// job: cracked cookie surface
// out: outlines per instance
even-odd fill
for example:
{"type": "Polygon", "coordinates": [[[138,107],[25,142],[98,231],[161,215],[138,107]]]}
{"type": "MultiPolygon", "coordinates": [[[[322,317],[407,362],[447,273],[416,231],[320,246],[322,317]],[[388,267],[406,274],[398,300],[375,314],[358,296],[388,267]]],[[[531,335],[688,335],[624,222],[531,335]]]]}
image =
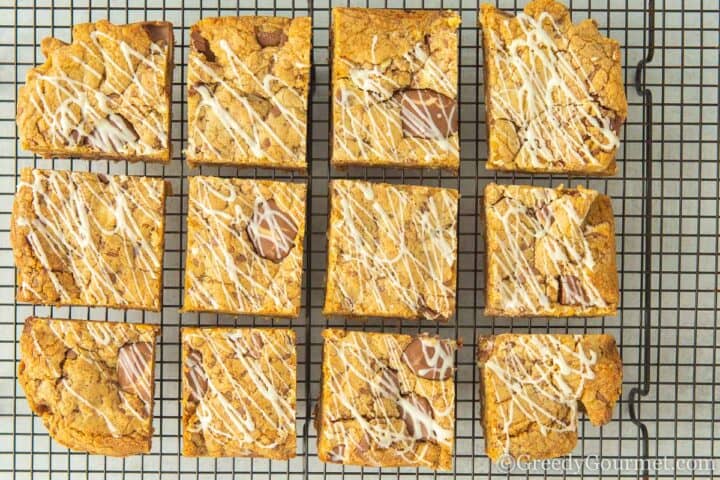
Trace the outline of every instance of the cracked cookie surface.
{"type": "Polygon", "coordinates": [[[459,193],[453,189],[373,183],[361,181],[333,180],[330,185],[330,216],[328,228],[328,267],[326,297],[323,311],[326,315],[373,316],[447,321],[455,312],[457,245],[456,230],[459,193]]]}
{"type": "Polygon", "coordinates": [[[571,452],[577,443],[578,408],[580,404],[593,425],[600,426],[610,421],[615,403],[620,398],[622,383],[622,366],[615,340],[611,335],[584,335],[503,334],[478,338],[478,365],[481,371],[482,420],[487,454],[494,462],[507,455],[525,461],[563,456],[571,452]]]}
{"type": "Polygon", "coordinates": [[[485,61],[485,91],[489,147],[487,165],[488,169],[534,172],[560,172],[578,174],[613,175],[618,171],[615,158],[619,144],[618,134],[627,114],[627,104],[622,77],[619,43],[601,35],[594,20],[588,19],[574,25],[567,7],[552,0],[534,0],[527,5],[524,12],[513,17],[491,5],[482,5],[479,19],[482,26],[485,61]]]}
{"type": "Polygon", "coordinates": [[[18,378],[32,411],[41,418],[50,435],[58,442],[71,449],[97,454],[123,456],[149,452],[151,447],[154,380],[154,350],[159,327],[137,324],[46,319],[30,317],[26,320],[20,340],[21,360],[18,366],[18,378]]]}
{"type": "Polygon", "coordinates": [[[458,108],[457,99],[458,60],[457,55],[457,29],[460,24],[460,17],[452,11],[334,8],[332,16],[332,164],[337,167],[356,165],[369,166],[441,168],[457,172],[459,166],[458,108]]]}
{"type": "Polygon", "coordinates": [[[318,455],[321,461],[354,465],[389,467],[410,466],[444,470],[451,469],[455,419],[454,359],[457,346],[455,341],[441,339],[424,334],[414,337],[407,335],[357,332],[329,329],[323,332],[324,341],[322,369],[323,374],[320,401],[315,414],[315,425],[318,432],[318,455]]]}
{"type": "Polygon", "coordinates": [[[490,184],[485,187],[484,204],[486,228],[486,315],[509,316],[596,316],[616,314],[619,301],[618,278],[615,253],[614,221],[610,198],[595,191],[579,187],[575,189],[490,184]]]}
{"type": "Polygon", "coordinates": [[[43,39],[41,46],[47,62],[29,71],[26,83],[19,91],[17,114],[18,130],[22,147],[45,157],[70,156],[92,159],[107,159],[169,163],[171,157],[170,140],[173,31],[169,22],[142,22],[118,26],[103,20],[96,23],[79,24],[73,27],[72,44],[50,37],[43,39]]]}
{"type": "Polygon", "coordinates": [[[219,457],[259,457],[285,460],[296,455],[295,413],[296,405],[296,368],[295,333],[287,329],[232,328],[182,328],[183,373],[182,413],[183,433],[183,455],[219,457]]]}
{"type": "Polygon", "coordinates": [[[188,71],[188,144],[185,155],[191,167],[199,164],[218,164],[306,170],[307,111],[310,73],[311,21],[309,17],[294,18],[266,17],[222,17],[204,19],[192,26],[188,71]]]}
{"type": "Polygon", "coordinates": [[[146,177],[114,176],[84,172],[54,171],[27,168],[22,170],[13,206],[10,237],[17,269],[17,301],[48,305],[81,305],[160,310],[162,297],[162,263],[164,247],[164,202],[170,186],[160,179],[146,177]]]}
{"type": "Polygon", "coordinates": [[[306,184],[262,180],[224,179],[215,177],[198,176],[189,178],[188,241],[186,261],[184,311],[192,311],[283,316],[298,316],[300,303],[305,223],[306,184]]]}

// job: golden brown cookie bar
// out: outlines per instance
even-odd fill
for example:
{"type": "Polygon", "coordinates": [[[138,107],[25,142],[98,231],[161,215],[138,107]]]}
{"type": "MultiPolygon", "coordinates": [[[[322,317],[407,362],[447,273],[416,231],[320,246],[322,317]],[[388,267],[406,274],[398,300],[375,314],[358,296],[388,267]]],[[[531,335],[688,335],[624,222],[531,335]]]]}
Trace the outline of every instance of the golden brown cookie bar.
{"type": "Polygon", "coordinates": [[[37,304],[102,306],[127,309],[132,308],[160,311],[162,298],[162,265],[164,246],[164,203],[171,187],[162,180],[148,177],[114,176],[84,172],[55,171],[26,168],[22,170],[13,208],[10,237],[17,269],[17,301],[37,304]]]}
{"type": "Polygon", "coordinates": [[[188,143],[186,155],[189,164],[223,164],[244,167],[261,167],[306,170],[307,114],[310,72],[311,18],[305,17],[292,19],[276,17],[224,17],[204,19],[192,26],[188,71],[188,143]]]}
{"type": "Polygon", "coordinates": [[[453,11],[334,8],[332,12],[332,164],[338,168],[353,165],[368,166],[441,168],[456,172],[459,167],[459,152],[457,86],[458,77],[457,30],[460,24],[460,17],[453,11]]]}
{"type": "Polygon", "coordinates": [[[582,405],[592,424],[598,426],[606,424],[611,420],[613,408],[621,393],[622,379],[622,364],[614,338],[609,335],[555,335],[533,334],[503,334],[478,338],[478,363],[481,373],[482,420],[487,454],[495,462],[505,456],[527,460],[559,457],[571,453],[577,442],[578,405],[582,405]]]}
{"type": "Polygon", "coordinates": [[[159,162],[168,163],[171,158],[170,132],[173,37],[172,24],[165,22],[142,22],[118,26],[102,20],[95,23],[78,24],[73,27],[73,40],[70,45],[52,37],[44,38],[41,46],[47,62],[29,71],[26,84],[19,91],[17,114],[18,130],[22,147],[45,157],[70,156],[83,158],[159,162]]]}
{"type": "Polygon", "coordinates": [[[459,193],[453,189],[418,186],[395,185],[345,180],[332,180],[330,187],[331,208],[328,230],[328,270],[324,314],[331,315],[395,317],[413,319],[427,319],[447,321],[455,312],[457,245],[456,228],[459,193]]]}
{"type": "Polygon", "coordinates": [[[559,172],[575,174],[614,175],[617,171],[615,158],[619,143],[618,133],[627,115],[627,106],[621,69],[620,48],[616,41],[602,36],[593,20],[586,20],[574,25],[566,6],[552,0],[535,0],[527,4],[524,12],[513,17],[489,4],[482,5],[479,19],[482,26],[485,64],[485,91],[489,155],[486,168],[497,170],[536,172],[559,172]]]}
{"type": "Polygon", "coordinates": [[[290,317],[299,315],[305,226],[306,184],[261,180],[229,179],[198,176],[189,178],[188,242],[186,264],[184,311],[192,311],[281,316],[290,317]]]}
{"type": "Polygon", "coordinates": [[[285,460],[296,455],[295,413],[296,405],[296,367],[295,334],[292,330],[281,329],[233,328],[182,328],[183,386],[182,393],[183,455],[219,457],[260,457],[285,460]]]}
{"type": "Polygon", "coordinates": [[[30,317],[26,319],[20,341],[21,358],[18,368],[18,379],[32,411],[41,418],[53,439],[71,449],[90,453],[114,456],[125,456],[149,452],[151,447],[154,380],[154,353],[159,327],[139,324],[46,319],[30,317]]]}
{"type": "Polygon", "coordinates": [[[357,332],[329,329],[323,332],[324,339],[321,394],[315,417],[315,426],[318,433],[318,455],[321,461],[353,465],[387,467],[425,467],[437,470],[451,470],[455,420],[454,361],[456,342],[426,335],[413,337],[408,335],[357,332]]]}
{"type": "Polygon", "coordinates": [[[509,316],[599,316],[616,314],[619,300],[618,279],[615,254],[614,221],[610,198],[598,192],[580,187],[574,189],[488,184],[485,189],[484,205],[486,228],[486,315],[509,316]]]}

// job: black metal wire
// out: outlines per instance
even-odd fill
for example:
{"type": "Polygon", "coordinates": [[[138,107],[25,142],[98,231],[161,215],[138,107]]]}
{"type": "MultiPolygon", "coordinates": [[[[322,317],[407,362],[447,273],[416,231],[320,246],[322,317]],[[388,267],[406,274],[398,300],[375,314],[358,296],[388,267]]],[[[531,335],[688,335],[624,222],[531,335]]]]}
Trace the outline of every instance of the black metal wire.
{"type": "MultiPolygon", "coordinates": [[[[587,468],[503,473],[484,456],[475,356],[476,336],[511,331],[592,333],[604,331],[615,334],[624,360],[623,396],[610,424],[598,429],[582,419],[574,457],[625,460],[700,457],[720,462],[719,428],[720,372],[718,276],[707,278],[720,269],[718,133],[718,15],[711,2],[675,6],[669,2],[617,2],[613,0],[570,0],[574,21],[594,17],[603,33],[621,42],[630,113],[622,132],[618,177],[603,179],[549,175],[498,174],[485,170],[486,144],[482,55],[476,22],[479,1],[471,0],[362,0],[356,6],[408,8],[452,8],[461,15],[459,80],[461,156],[460,176],[435,171],[354,168],[342,173],[329,167],[330,56],[328,40],[331,7],[348,3],[313,0],[279,0],[251,2],[198,2],[131,0],[90,7],[87,0],[56,2],[28,0],[0,8],[0,27],[7,27],[0,53],[0,254],[0,326],[0,362],[0,477],[31,478],[181,478],[446,478],[560,476],[568,478],[710,477],[673,466],[658,473],[647,468],[600,471],[587,468]],[[223,167],[187,168],[181,151],[187,137],[185,95],[189,26],[203,16],[254,15],[313,16],[313,63],[308,142],[309,172],[304,289],[301,318],[292,321],[221,315],[177,313],[182,302],[187,203],[187,176],[196,174],[305,180],[305,176],[260,169],[245,170],[223,167]],[[15,303],[12,253],[7,240],[11,199],[22,166],[161,176],[172,182],[174,195],[167,200],[164,309],[160,314],[85,308],[34,307],[15,303]],[[170,166],[37,158],[19,149],[13,109],[27,70],[42,61],[38,44],[48,34],[69,41],[71,24],[104,18],[119,23],[162,18],[174,23],[176,36],[172,132],[174,157],[170,166]],[[322,329],[329,325],[358,329],[404,332],[432,331],[446,337],[462,337],[465,347],[457,354],[456,440],[454,473],[409,469],[372,469],[323,464],[317,460],[312,410],[319,392],[322,329]],[[366,323],[323,318],[328,180],[342,177],[452,187],[460,190],[457,317],[449,325],[371,320],[366,323]],[[484,317],[484,246],[481,206],[483,186],[490,181],[541,185],[582,184],[611,195],[616,216],[618,264],[622,293],[619,316],[596,319],[505,319],[484,317]],[[157,353],[155,428],[151,454],[118,460],[70,451],[51,441],[40,421],[31,414],[13,373],[19,354],[17,342],[25,317],[31,314],[67,318],[159,323],[163,333],[157,353]],[[284,462],[255,459],[188,459],[180,456],[180,328],[184,325],[291,325],[298,334],[297,458],[284,462]],[[701,64],[686,64],[686,50],[697,52],[701,64]]],[[[525,1],[499,0],[499,6],[511,12],[520,10],[525,1]]]]}

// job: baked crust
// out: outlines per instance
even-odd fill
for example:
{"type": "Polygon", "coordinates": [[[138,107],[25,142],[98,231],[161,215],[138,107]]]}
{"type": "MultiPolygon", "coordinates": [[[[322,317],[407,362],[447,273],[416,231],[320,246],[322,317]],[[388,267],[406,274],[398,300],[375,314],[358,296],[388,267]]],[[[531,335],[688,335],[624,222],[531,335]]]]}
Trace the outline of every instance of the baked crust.
{"type": "Polygon", "coordinates": [[[154,350],[159,328],[151,325],[122,323],[46,319],[30,317],[26,319],[20,341],[21,360],[18,366],[18,379],[32,411],[41,418],[53,439],[71,449],[90,453],[121,457],[149,452],[151,447],[154,382],[154,350]]]}
{"type": "Polygon", "coordinates": [[[259,167],[306,170],[307,116],[311,59],[311,19],[307,17],[294,18],[268,17],[221,17],[204,19],[192,26],[188,70],[188,142],[186,157],[191,167],[200,164],[221,164],[242,167],[259,167]]]}
{"type": "Polygon", "coordinates": [[[170,143],[173,37],[172,24],[165,22],[141,22],[125,25],[114,25],[105,20],[74,25],[71,45],[51,37],[43,39],[41,46],[47,62],[28,71],[26,83],[19,91],[17,114],[18,129],[22,148],[46,157],[72,157],[169,163],[172,156],[170,143]]]}
{"type": "Polygon", "coordinates": [[[458,57],[457,30],[460,24],[460,17],[453,11],[334,8],[332,14],[332,164],[336,167],[363,166],[443,168],[457,173],[459,166],[458,108],[457,103],[458,57]]]}
{"type": "Polygon", "coordinates": [[[164,180],[148,177],[114,176],[84,172],[55,171],[24,168],[21,173],[12,213],[10,237],[17,269],[17,301],[47,305],[82,305],[159,311],[162,305],[162,265],[164,246],[164,203],[171,187],[164,180]]]}
{"type": "Polygon", "coordinates": [[[289,459],[296,455],[295,411],[296,407],[296,371],[295,332],[287,329],[231,328],[187,328],[182,328],[183,388],[182,392],[183,456],[236,457],[259,457],[277,459],[289,459]]]}
{"type": "Polygon", "coordinates": [[[481,373],[482,420],[487,454],[495,462],[506,456],[525,461],[563,456],[573,451],[577,441],[578,408],[580,404],[593,425],[602,426],[611,420],[614,406],[621,394],[622,380],[622,365],[615,339],[609,335],[576,335],[503,334],[478,338],[478,363],[481,373]]]}
{"type": "Polygon", "coordinates": [[[321,396],[315,417],[315,426],[318,433],[318,456],[321,461],[351,465],[390,467],[408,466],[444,470],[452,469],[452,450],[454,442],[454,362],[456,342],[426,335],[414,337],[408,335],[353,332],[327,328],[323,333],[324,339],[321,396]]]}
{"type": "Polygon", "coordinates": [[[579,187],[575,189],[488,184],[485,189],[484,199],[486,246],[486,299],[485,314],[496,316],[550,316],[555,317],[616,315],[619,301],[618,277],[615,254],[614,221],[610,198],[596,191],[579,187]]]}
{"type": "Polygon", "coordinates": [[[485,67],[485,92],[488,132],[488,169],[496,170],[603,175],[614,175],[617,171],[615,157],[620,144],[618,134],[628,112],[622,75],[619,43],[603,36],[591,18],[574,25],[567,7],[552,0],[534,0],[527,4],[523,13],[513,17],[489,4],[482,4],[479,21],[482,26],[485,67]]]}
{"type": "Polygon", "coordinates": [[[330,186],[330,216],[328,228],[328,260],[326,297],[323,313],[327,315],[343,315],[357,317],[373,316],[447,321],[455,312],[457,245],[456,230],[459,193],[453,189],[418,186],[384,184],[345,180],[332,180],[330,186]]]}
{"type": "Polygon", "coordinates": [[[262,180],[230,179],[202,176],[189,177],[188,245],[186,257],[184,311],[215,312],[221,313],[297,317],[300,309],[304,235],[305,231],[305,206],[306,184],[262,180]],[[281,228],[286,224],[292,224],[293,229],[286,231],[281,228]],[[253,238],[261,240],[263,244],[253,243],[253,238]]]}

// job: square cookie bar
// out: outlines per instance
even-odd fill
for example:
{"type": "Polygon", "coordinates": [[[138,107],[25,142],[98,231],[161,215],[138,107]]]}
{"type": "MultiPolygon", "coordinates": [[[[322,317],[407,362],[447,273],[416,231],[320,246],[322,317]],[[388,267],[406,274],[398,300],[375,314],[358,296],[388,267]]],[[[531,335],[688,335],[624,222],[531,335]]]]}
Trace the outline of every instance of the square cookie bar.
{"type": "Polygon", "coordinates": [[[78,24],[73,27],[72,44],[50,37],[41,40],[41,48],[47,62],[28,71],[26,83],[19,91],[17,111],[18,131],[22,148],[46,157],[68,157],[157,162],[168,163],[171,158],[170,128],[173,57],[173,39],[172,24],[165,22],[142,22],[118,26],[102,20],[95,23],[78,24]]]}
{"type": "Polygon", "coordinates": [[[286,329],[214,328],[182,328],[183,387],[182,394],[183,456],[235,457],[260,457],[285,460],[296,455],[295,413],[296,407],[296,369],[295,332],[286,329]]]}
{"type": "Polygon", "coordinates": [[[451,470],[455,420],[454,361],[456,342],[422,334],[415,337],[409,335],[357,332],[329,329],[323,332],[324,339],[321,395],[315,416],[315,425],[318,432],[318,457],[325,462],[378,467],[425,467],[437,470],[451,470]]]}
{"type": "Polygon", "coordinates": [[[581,404],[592,424],[598,426],[606,424],[611,420],[613,408],[621,393],[622,381],[622,365],[615,339],[609,335],[502,334],[478,338],[478,363],[481,373],[482,420],[487,454],[495,462],[507,456],[525,461],[564,456],[572,451],[577,442],[578,408],[581,404]]]}
{"type": "Polygon", "coordinates": [[[159,327],[141,324],[64,320],[29,317],[25,321],[20,341],[21,358],[18,367],[18,379],[32,411],[41,418],[51,437],[70,449],[96,454],[121,457],[150,452],[153,431],[152,422],[154,382],[154,353],[159,327]]]}
{"type": "Polygon", "coordinates": [[[627,115],[627,102],[624,91],[619,43],[600,34],[595,21],[588,19],[574,25],[566,6],[552,0],[535,0],[527,4],[524,12],[514,17],[488,4],[482,4],[479,21],[482,26],[485,67],[485,92],[488,132],[488,153],[487,168],[497,170],[602,175],[614,175],[617,171],[615,156],[620,144],[618,135],[627,115]]]}
{"type": "Polygon", "coordinates": [[[333,180],[330,186],[330,214],[328,230],[328,268],[324,314],[330,315],[395,317],[447,321],[455,311],[457,249],[456,226],[459,193],[453,189],[418,186],[395,185],[345,180],[333,180]]]}
{"type": "Polygon", "coordinates": [[[306,184],[261,180],[227,179],[213,177],[197,176],[189,179],[188,239],[186,261],[184,311],[294,317],[299,316],[304,242],[306,184]]]}
{"type": "Polygon", "coordinates": [[[555,317],[616,315],[619,300],[618,279],[615,254],[614,220],[610,198],[596,191],[580,187],[573,189],[490,184],[485,187],[484,205],[486,228],[486,315],[505,316],[550,316],[555,317]]]}
{"type": "Polygon", "coordinates": [[[185,155],[191,167],[200,164],[222,164],[243,167],[258,167],[306,170],[307,114],[311,59],[311,18],[305,17],[292,19],[277,17],[222,17],[204,19],[192,26],[188,71],[188,144],[185,155]]]}
{"type": "Polygon", "coordinates": [[[332,12],[332,164],[337,167],[360,166],[411,167],[443,168],[457,173],[459,166],[458,105],[457,101],[458,63],[458,49],[457,30],[460,24],[460,17],[453,11],[334,8],[332,12]]]}
{"type": "Polygon", "coordinates": [[[21,172],[12,212],[10,237],[17,269],[17,301],[48,305],[82,305],[159,311],[162,305],[162,266],[164,247],[164,204],[171,187],[164,180],[146,177],[114,176],[84,172],[54,171],[25,168],[21,172]]]}

